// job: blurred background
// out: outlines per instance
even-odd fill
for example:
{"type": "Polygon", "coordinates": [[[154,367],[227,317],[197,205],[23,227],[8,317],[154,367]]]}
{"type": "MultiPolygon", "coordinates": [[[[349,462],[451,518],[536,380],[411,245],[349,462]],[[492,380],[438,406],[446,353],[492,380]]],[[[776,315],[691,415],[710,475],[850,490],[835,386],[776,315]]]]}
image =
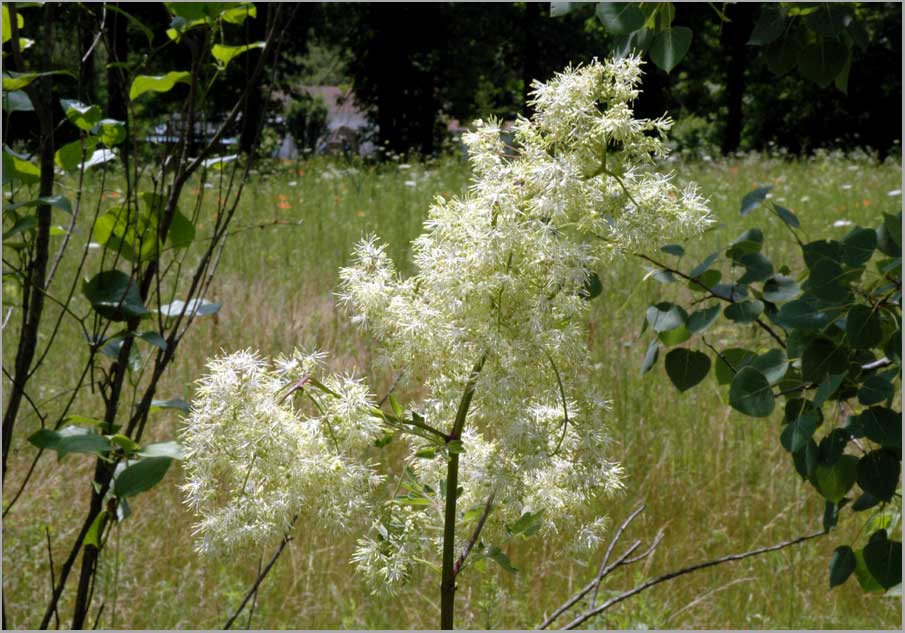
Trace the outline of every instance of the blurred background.
{"type": "MultiPolygon", "coordinates": [[[[458,147],[457,137],[474,118],[496,116],[505,122],[529,113],[528,97],[532,80],[547,80],[558,70],[627,49],[625,38],[595,14],[595,3],[298,3],[283,48],[274,54],[275,68],[257,94],[254,105],[265,117],[263,153],[282,158],[337,151],[380,158],[389,153],[433,156],[458,147]]],[[[668,74],[660,64],[648,63],[637,110],[642,116],[658,116],[667,110],[678,123],[672,135],[676,148],[703,156],[781,147],[793,154],[808,154],[819,148],[864,148],[883,156],[898,149],[901,133],[901,3],[830,3],[845,10],[806,17],[777,38],[757,36],[769,25],[769,3],[679,3],[670,25],[694,34],[687,52],[668,74]],[[795,64],[795,53],[815,36],[844,43],[837,76],[820,77],[820,70],[795,64]]],[[[149,33],[99,4],[61,6],[58,21],[59,44],[54,51],[60,65],[90,50],[97,23],[103,18],[111,30],[115,57],[136,62],[150,35],[163,43],[171,16],[162,4],[129,3],[128,11],[150,29],[149,33]]],[[[124,120],[126,105],[116,84],[121,74],[109,67],[111,52],[97,46],[82,63],[81,100],[104,105],[107,116],[124,120]]],[[[166,95],[139,105],[138,120],[151,122],[144,138],[153,143],[166,142],[172,119],[168,116],[184,99],[187,87],[181,86],[166,95]]],[[[245,64],[233,64],[213,89],[227,95],[240,89],[245,71],[260,52],[252,52],[245,64]]],[[[149,63],[148,73],[180,66],[185,47],[163,46],[149,63]]],[[[7,142],[27,142],[38,127],[27,120],[30,113],[18,113],[7,142]]],[[[231,141],[248,150],[253,137],[252,126],[238,126],[231,141]]],[[[264,20],[247,21],[248,38],[261,38],[264,20]]],[[[813,10],[815,3],[787,3],[786,11],[813,10]]],[[[212,126],[225,113],[206,112],[212,126]]],[[[628,46],[651,47],[638,36],[628,46]]]]}

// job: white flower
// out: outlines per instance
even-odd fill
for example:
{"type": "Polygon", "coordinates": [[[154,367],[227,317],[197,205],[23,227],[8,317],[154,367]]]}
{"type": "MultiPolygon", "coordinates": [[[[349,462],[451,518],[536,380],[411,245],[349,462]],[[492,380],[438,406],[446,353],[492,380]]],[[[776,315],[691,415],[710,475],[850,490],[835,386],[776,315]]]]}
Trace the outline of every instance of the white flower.
{"type": "Polygon", "coordinates": [[[375,587],[388,591],[407,581],[417,563],[440,559],[446,494],[457,494],[457,552],[492,494],[495,501],[481,537],[485,543],[503,542],[513,524],[528,513],[541,519],[537,528],[549,538],[564,533],[577,535],[577,547],[592,548],[599,542],[606,521],[594,509],[621,487],[622,470],[614,459],[606,420],[609,403],[595,383],[586,342],[590,304],[585,295],[589,281],[615,257],[677,237],[699,233],[710,221],[708,207],[692,185],[679,189],[668,174],[657,173],[655,159],[665,157],[669,119],[635,119],[631,106],[642,74],[640,59],[632,57],[567,70],[547,84],[535,84],[533,119],[520,119],[513,128],[515,148],[504,145],[498,121],[480,122],[465,138],[475,176],[467,196],[435,199],[421,234],[412,244],[413,275],[402,277],[375,236],[367,237],[355,247],[352,265],[340,271],[340,301],[377,343],[378,363],[401,375],[420,399],[407,405],[405,417],[449,434],[467,382],[474,377],[474,395],[461,436],[459,491],[445,490],[448,446],[428,433],[403,432],[409,455],[403,465],[391,465],[383,499],[375,494],[381,478],[366,457],[369,447],[401,423],[374,414],[370,389],[360,380],[348,375],[322,376],[322,355],[296,352],[271,364],[245,352],[211,362],[184,434],[188,447],[186,499],[202,518],[198,528],[202,549],[277,536],[297,512],[321,524],[363,527],[353,560],[375,587]],[[293,386],[305,388],[310,407],[295,409],[288,392],[293,386]]]}

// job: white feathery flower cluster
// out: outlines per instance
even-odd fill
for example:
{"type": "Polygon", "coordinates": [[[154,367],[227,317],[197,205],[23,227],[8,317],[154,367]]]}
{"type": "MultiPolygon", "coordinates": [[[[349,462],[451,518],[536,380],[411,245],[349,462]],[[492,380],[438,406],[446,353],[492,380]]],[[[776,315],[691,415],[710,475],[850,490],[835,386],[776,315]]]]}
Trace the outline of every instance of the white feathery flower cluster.
{"type": "Polygon", "coordinates": [[[201,518],[196,525],[197,550],[208,553],[271,542],[282,537],[296,515],[330,526],[345,526],[350,523],[366,526],[373,489],[383,482],[374,465],[364,459],[365,451],[383,431],[371,421],[370,409],[374,406],[364,385],[353,377],[325,377],[325,390],[309,394],[310,414],[293,405],[293,390],[310,389],[306,382],[315,377],[322,366],[324,354],[295,352],[272,363],[246,350],[209,361],[206,374],[199,382],[193,407],[185,422],[181,438],[186,448],[184,493],[187,505],[201,518]]]}
{"type": "Polygon", "coordinates": [[[461,552],[489,497],[495,499],[480,540],[499,544],[509,537],[510,527],[526,515],[542,515],[541,533],[577,535],[577,547],[593,548],[606,527],[597,502],[621,488],[621,467],[615,462],[605,419],[609,403],[593,382],[586,342],[590,292],[598,269],[617,254],[702,230],[710,220],[706,204],[692,188],[681,191],[656,170],[655,158],[666,154],[663,138],[670,121],[634,119],[630,102],[638,95],[640,60],[627,58],[567,70],[548,83],[535,85],[533,119],[520,119],[514,127],[515,149],[504,145],[497,122],[481,123],[466,137],[475,178],[467,197],[436,200],[413,247],[414,275],[402,278],[376,237],[367,237],[355,248],[353,265],[340,271],[340,299],[356,323],[369,330],[379,347],[379,359],[425,396],[401,413],[376,415],[368,387],[349,375],[310,380],[317,409],[304,414],[285,396],[288,384],[323,370],[320,354],[298,354],[276,360],[275,368],[250,353],[239,353],[211,363],[186,426],[188,502],[200,516],[201,550],[280,535],[294,514],[310,509],[312,519],[340,525],[357,518],[363,530],[353,561],[376,588],[390,591],[410,579],[417,563],[439,560],[444,530],[447,469],[455,440],[459,466],[455,551],[461,552]],[[365,450],[389,431],[402,432],[410,455],[380,490],[393,492],[381,502],[374,493],[380,481],[375,465],[364,461],[365,450]],[[454,424],[467,384],[474,384],[466,420],[458,432],[454,424]]]}
{"type": "MultiPolygon", "coordinates": [[[[706,202],[691,188],[680,190],[656,170],[655,159],[667,154],[663,139],[671,121],[634,119],[631,106],[641,74],[639,58],[628,58],[567,70],[547,84],[536,84],[533,103],[538,113],[531,119],[520,119],[514,127],[515,149],[504,144],[498,122],[481,123],[466,138],[475,177],[468,197],[448,199],[437,197],[420,236],[412,243],[416,274],[403,279],[374,236],[357,245],[353,266],[341,270],[341,299],[357,322],[368,329],[381,346],[382,360],[428,393],[418,412],[428,424],[448,432],[475,362],[484,359],[463,433],[458,506],[471,520],[492,492],[495,496],[494,509],[481,535],[488,542],[506,537],[506,528],[526,512],[543,512],[543,530],[552,535],[569,528],[587,548],[598,542],[605,521],[593,513],[595,498],[619,490],[621,470],[614,460],[604,420],[607,404],[587,375],[586,325],[589,307],[585,291],[592,273],[615,255],[703,230],[710,221],[706,202]]],[[[374,552],[392,551],[396,567],[401,552],[410,552],[410,560],[435,559],[442,543],[443,505],[438,489],[447,474],[445,459],[413,459],[417,480],[435,492],[418,512],[433,530],[402,530],[388,537],[373,529],[355,557],[363,573],[387,583],[406,577],[374,552]],[[407,536],[418,539],[422,552],[401,543],[407,536]]],[[[424,446],[422,438],[408,435],[413,455],[424,446]]],[[[466,540],[468,529],[457,529],[457,536],[466,540]]]]}

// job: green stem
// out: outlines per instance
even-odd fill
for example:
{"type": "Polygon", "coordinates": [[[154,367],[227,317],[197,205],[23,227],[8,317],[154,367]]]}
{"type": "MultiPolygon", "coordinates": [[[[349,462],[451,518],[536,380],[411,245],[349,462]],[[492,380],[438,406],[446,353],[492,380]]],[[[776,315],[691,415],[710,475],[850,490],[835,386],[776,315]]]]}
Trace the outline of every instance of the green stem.
{"type": "MultiPolygon", "coordinates": [[[[446,481],[446,493],[442,563],[441,600],[441,629],[448,630],[453,629],[454,621],[455,575],[455,549],[456,500],[458,485],[459,453],[451,453],[449,458],[446,481]]],[[[485,353],[474,366],[468,380],[454,420],[453,429],[448,435],[447,442],[460,439],[474,393],[476,382],[486,358],[485,353]]]]}

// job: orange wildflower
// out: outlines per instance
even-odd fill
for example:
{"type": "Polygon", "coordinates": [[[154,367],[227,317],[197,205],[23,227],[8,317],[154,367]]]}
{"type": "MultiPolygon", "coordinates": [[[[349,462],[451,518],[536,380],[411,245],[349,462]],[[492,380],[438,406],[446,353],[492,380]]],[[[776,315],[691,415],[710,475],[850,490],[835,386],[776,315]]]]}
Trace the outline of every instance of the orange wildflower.
{"type": "Polygon", "coordinates": [[[277,207],[281,209],[289,209],[292,207],[291,206],[287,200],[283,200],[278,203],[277,207]]]}
{"type": "Polygon", "coordinates": [[[871,200],[869,199],[864,199],[862,202],[863,206],[865,207],[869,207],[871,204],[871,200]]]}

